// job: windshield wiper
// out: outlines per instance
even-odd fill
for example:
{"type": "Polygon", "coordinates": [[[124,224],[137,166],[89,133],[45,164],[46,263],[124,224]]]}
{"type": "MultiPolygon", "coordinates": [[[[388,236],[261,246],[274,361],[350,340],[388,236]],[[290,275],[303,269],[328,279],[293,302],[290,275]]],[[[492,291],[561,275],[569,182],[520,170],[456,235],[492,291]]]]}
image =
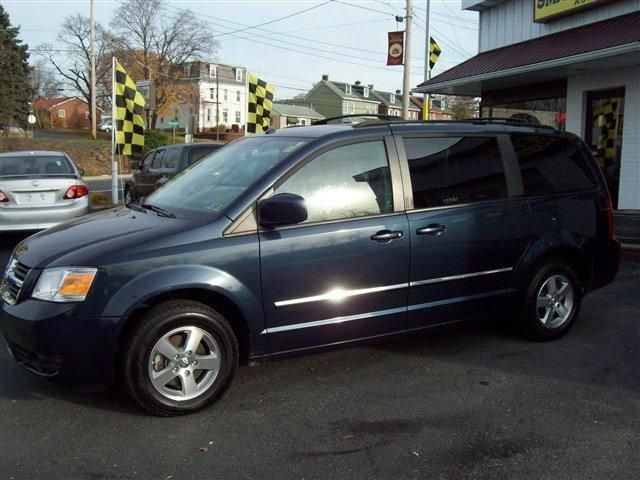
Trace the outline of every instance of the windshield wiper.
{"type": "Polygon", "coordinates": [[[172,213],[162,208],[155,205],[145,203],[140,206],[146,209],[151,210],[157,213],[161,216],[169,218],[176,218],[175,214],[172,213]]]}

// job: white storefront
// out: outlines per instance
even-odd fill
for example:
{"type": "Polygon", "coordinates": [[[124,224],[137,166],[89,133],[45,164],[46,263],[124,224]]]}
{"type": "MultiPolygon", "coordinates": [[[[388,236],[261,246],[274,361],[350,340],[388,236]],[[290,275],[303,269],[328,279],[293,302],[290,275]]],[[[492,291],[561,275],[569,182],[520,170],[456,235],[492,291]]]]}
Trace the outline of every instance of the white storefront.
{"type": "Polygon", "coordinates": [[[640,0],[595,0],[580,2],[568,0],[462,0],[463,9],[479,11],[479,54],[420,85],[417,90],[421,92],[481,96],[482,116],[527,118],[578,134],[590,145],[607,178],[617,210],[640,210],[640,0]]]}

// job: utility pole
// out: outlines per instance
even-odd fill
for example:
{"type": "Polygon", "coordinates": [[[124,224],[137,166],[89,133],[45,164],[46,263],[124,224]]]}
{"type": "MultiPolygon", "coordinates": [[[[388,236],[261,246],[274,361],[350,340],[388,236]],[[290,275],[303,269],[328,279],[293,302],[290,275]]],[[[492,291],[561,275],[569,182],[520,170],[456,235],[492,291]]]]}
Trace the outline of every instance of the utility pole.
{"type": "MultiPolygon", "coordinates": [[[[431,42],[430,37],[430,0],[426,0],[426,9],[425,26],[426,38],[425,53],[424,76],[424,81],[429,80],[431,76],[430,65],[430,46],[431,42]]],[[[424,92],[422,115],[423,120],[429,120],[429,94],[424,92]]]]}
{"type": "Polygon", "coordinates": [[[219,141],[219,74],[218,67],[220,66],[216,66],[215,75],[216,73],[216,141],[219,141]]]}
{"type": "Polygon", "coordinates": [[[403,95],[402,104],[402,115],[405,120],[409,120],[409,110],[411,91],[411,82],[410,71],[411,65],[412,19],[413,15],[412,10],[412,0],[406,0],[405,32],[404,59],[403,95]]]}
{"type": "Polygon", "coordinates": [[[96,85],[95,78],[96,74],[95,57],[95,31],[94,8],[94,0],[90,0],[90,64],[91,62],[90,71],[90,101],[91,131],[92,139],[96,141],[97,135],[96,108],[96,91],[95,93],[96,85]]]}

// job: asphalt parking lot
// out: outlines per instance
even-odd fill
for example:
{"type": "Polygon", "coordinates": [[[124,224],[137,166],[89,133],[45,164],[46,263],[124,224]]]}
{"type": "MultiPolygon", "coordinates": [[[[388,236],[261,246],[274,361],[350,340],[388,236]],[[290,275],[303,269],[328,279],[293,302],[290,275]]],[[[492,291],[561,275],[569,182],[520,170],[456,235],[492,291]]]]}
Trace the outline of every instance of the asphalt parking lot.
{"type": "MultiPolygon", "coordinates": [[[[234,385],[218,404],[203,412],[186,417],[163,419],[147,416],[126,400],[115,387],[95,385],[67,386],[41,381],[15,365],[3,347],[0,357],[0,479],[240,479],[388,478],[471,479],[618,479],[639,477],[640,423],[639,377],[640,261],[624,261],[616,282],[586,298],[578,323],[566,337],[552,343],[532,343],[522,339],[500,322],[452,327],[409,340],[395,341],[241,368],[234,385]]],[[[0,263],[4,265],[19,236],[0,236],[0,263]]]]}

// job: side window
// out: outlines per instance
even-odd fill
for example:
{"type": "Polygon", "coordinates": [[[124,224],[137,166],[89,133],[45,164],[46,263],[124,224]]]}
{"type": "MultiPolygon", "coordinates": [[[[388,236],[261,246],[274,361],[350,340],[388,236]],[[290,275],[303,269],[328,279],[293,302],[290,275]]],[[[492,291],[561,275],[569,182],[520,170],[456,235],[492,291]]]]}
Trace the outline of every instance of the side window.
{"type": "Polygon", "coordinates": [[[152,151],[147,154],[144,158],[142,162],[142,165],[143,169],[147,169],[151,168],[151,165],[154,157],[155,151],[152,151]]]}
{"type": "Polygon", "coordinates": [[[307,223],[349,218],[388,213],[393,211],[391,176],[384,141],[371,141],[338,147],[322,154],[307,164],[291,176],[274,193],[293,193],[301,196],[305,199],[308,211],[307,223]]]}
{"type": "Polygon", "coordinates": [[[191,165],[209,153],[215,150],[210,147],[198,147],[189,149],[187,163],[189,167],[191,165]]]}
{"type": "Polygon", "coordinates": [[[165,150],[161,150],[156,152],[155,156],[152,163],[151,164],[150,168],[154,169],[158,169],[161,168],[162,162],[162,158],[165,150]]]}
{"type": "Polygon", "coordinates": [[[504,198],[508,196],[506,181],[499,147],[495,137],[451,137],[423,138],[405,138],[404,143],[408,161],[413,191],[414,205],[416,209],[460,204],[504,198]]]}
{"type": "Polygon", "coordinates": [[[522,176],[525,195],[533,196],[588,189],[595,187],[595,182],[584,157],[577,146],[567,140],[547,136],[524,134],[513,134],[511,138],[518,160],[522,176]]]}
{"type": "Polygon", "coordinates": [[[164,151],[162,163],[162,169],[174,169],[178,166],[182,151],[181,149],[177,148],[172,148],[164,151]]]}

